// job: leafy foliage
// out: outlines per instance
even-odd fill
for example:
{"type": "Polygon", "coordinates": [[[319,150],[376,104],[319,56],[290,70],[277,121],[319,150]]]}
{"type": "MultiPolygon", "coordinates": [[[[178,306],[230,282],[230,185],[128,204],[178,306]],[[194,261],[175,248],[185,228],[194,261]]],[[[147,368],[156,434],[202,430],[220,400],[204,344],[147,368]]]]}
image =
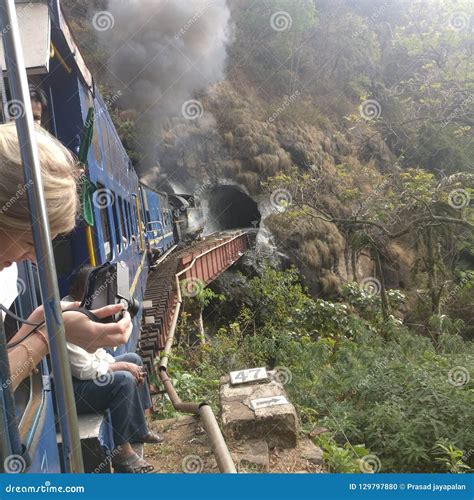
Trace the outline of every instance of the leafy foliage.
{"type": "MultiPolygon", "coordinates": [[[[292,402],[296,404],[306,430],[310,431],[316,426],[325,426],[330,432],[319,437],[317,441],[322,447],[331,470],[346,472],[359,471],[361,457],[369,452],[376,455],[384,472],[430,472],[448,470],[459,472],[465,469],[458,459],[460,450],[468,451],[474,448],[474,441],[470,428],[470,409],[474,401],[474,387],[467,377],[461,385],[452,378],[452,370],[461,367],[468,374],[474,360],[474,349],[472,344],[451,333],[442,334],[436,343],[406,330],[399,321],[391,320],[388,339],[379,334],[380,314],[377,310],[377,301],[363,291],[358,294],[354,285],[348,285],[346,304],[311,299],[297,281],[298,275],[294,270],[282,272],[267,268],[261,277],[255,277],[248,281],[248,295],[255,307],[242,306],[239,316],[218,331],[210,344],[192,349],[183,346],[177,370],[188,375],[177,379],[178,386],[183,385],[186,394],[200,398],[208,397],[215,405],[218,379],[223,373],[251,366],[286,367],[291,373],[291,380],[286,387],[292,402]],[[450,443],[445,452],[441,457],[440,441],[450,443]]],[[[392,299],[396,304],[404,300],[403,295],[394,290],[392,299]]]]}

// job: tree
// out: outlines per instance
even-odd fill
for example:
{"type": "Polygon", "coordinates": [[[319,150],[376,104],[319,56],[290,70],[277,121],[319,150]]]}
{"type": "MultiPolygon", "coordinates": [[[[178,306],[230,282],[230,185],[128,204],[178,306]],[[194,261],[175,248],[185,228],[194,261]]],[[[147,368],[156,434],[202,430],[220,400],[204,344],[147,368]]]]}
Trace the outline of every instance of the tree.
{"type": "Polygon", "coordinates": [[[221,302],[225,300],[225,296],[221,294],[218,294],[209,288],[203,288],[199,292],[193,299],[194,303],[197,305],[198,311],[198,318],[197,323],[198,325],[199,337],[201,344],[206,344],[206,337],[203,318],[203,312],[206,307],[213,301],[217,301],[221,302]]]}
{"type": "Polygon", "coordinates": [[[367,188],[360,178],[358,185],[354,176],[348,176],[346,169],[341,169],[336,176],[320,171],[316,173],[301,173],[296,170],[289,175],[280,175],[270,179],[268,186],[270,190],[285,189],[291,201],[290,207],[280,216],[293,218],[296,224],[307,218],[335,224],[352,244],[353,262],[358,251],[369,248],[376,266],[381,287],[382,309],[385,318],[389,313],[382,264],[383,260],[391,258],[388,246],[391,241],[402,240],[416,248],[418,257],[414,269],[415,274],[427,273],[432,314],[441,314],[442,298],[449,273],[453,270],[459,247],[466,237],[471,238],[474,225],[474,214],[469,204],[474,186],[474,177],[467,174],[454,176],[438,183],[432,174],[416,168],[380,177],[380,183],[373,186],[370,192],[362,191],[367,188]],[[327,206],[322,194],[329,190],[343,203],[338,212],[327,206]]]}

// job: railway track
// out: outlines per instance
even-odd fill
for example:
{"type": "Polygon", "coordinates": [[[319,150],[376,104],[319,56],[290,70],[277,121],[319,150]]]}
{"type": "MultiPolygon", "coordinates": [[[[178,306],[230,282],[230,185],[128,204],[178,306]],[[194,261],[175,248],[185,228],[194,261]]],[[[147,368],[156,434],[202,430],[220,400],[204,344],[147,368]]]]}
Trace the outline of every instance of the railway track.
{"type": "Polygon", "coordinates": [[[241,257],[249,245],[249,238],[246,231],[215,233],[200,241],[194,242],[184,248],[174,250],[149,272],[143,307],[142,327],[137,351],[144,361],[149,373],[155,373],[155,359],[164,348],[169,337],[176,310],[181,301],[181,291],[178,283],[185,279],[196,279],[201,281],[203,285],[207,285],[241,257]]]}

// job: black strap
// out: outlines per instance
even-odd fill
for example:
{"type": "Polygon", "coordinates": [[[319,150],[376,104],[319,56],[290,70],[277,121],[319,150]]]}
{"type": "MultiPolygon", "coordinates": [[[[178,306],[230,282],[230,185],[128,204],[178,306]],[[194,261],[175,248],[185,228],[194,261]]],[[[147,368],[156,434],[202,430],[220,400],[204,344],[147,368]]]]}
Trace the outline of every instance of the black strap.
{"type": "MultiPolygon", "coordinates": [[[[45,324],[45,320],[40,323],[34,323],[28,322],[17,316],[10,311],[6,309],[7,315],[14,316],[16,320],[22,323],[31,325],[34,327],[26,334],[22,338],[17,340],[17,341],[6,344],[7,349],[10,349],[16,346],[22,342],[31,335],[39,328],[45,324]]],[[[70,307],[62,310],[62,314],[69,311],[79,312],[89,317],[92,321],[102,323],[104,323],[108,320],[99,318],[93,313],[87,309],[83,307],[70,307]]],[[[0,309],[6,311],[4,307],[0,305],[0,309]]]]}
{"type": "Polygon", "coordinates": [[[89,310],[84,307],[71,307],[64,310],[63,313],[69,311],[73,311],[82,313],[89,317],[89,319],[90,319],[95,322],[104,323],[104,319],[102,319],[97,316],[89,310]]]}
{"type": "Polygon", "coordinates": [[[0,305],[0,310],[1,310],[6,313],[5,314],[9,316],[18,322],[23,324],[27,324],[38,328],[41,324],[42,323],[33,323],[26,320],[20,317],[7,308],[1,304],[0,305]]]}

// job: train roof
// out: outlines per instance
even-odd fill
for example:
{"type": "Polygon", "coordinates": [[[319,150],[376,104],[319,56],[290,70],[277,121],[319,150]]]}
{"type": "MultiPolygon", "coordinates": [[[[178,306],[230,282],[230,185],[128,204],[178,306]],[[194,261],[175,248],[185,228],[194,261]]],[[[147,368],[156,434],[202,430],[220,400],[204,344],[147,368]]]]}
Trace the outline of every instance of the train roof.
{"type": "MultiPolygon", "coordinates": [[[[50,61],[55,51],[67,51],[75,57],[68,58],[68,63],[75,64],[79,74],[90,89],[93,90],[93,78],[75,41],[68,23],[62,11],[59,0],[39,0],[33,1],[15,0],[19,27],[26,69],[29,75],[49,73],[50,61]],[[59,48],[52,42],[52,33],[56,28],[63,35],[59,48]]],[[[0,36],[0,61],[2,69],[6,72],[6,65],[2,41],[0,36]]],[[[63,52],[62,59],[66,54],[63,52]]]]}
{"type": "Polygon", "coordinates": [[[145,188],[158,194],[166,197],[171,196],[167,193],[162,191],[157,190],[157,189],[152,187],[144,182],[140,180],[139,183],[139,184],[145,188]]]}

